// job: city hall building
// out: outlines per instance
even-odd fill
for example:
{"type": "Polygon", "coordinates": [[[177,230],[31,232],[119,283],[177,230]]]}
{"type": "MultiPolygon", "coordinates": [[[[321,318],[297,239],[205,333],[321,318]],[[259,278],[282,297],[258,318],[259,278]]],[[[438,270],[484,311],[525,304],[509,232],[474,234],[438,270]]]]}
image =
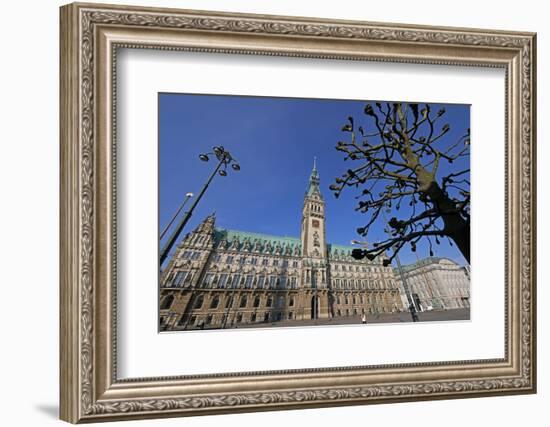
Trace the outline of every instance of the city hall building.
{"type": "Polygon", "coordinates": [[[302,212],[300,237],[283,237],[217,228],[215,214],[210,215],[181,241],[173,257],[160,276],[160,330],[227,328],[273,324],[297,324],[314,319],[317,323],[339,317],[378,313],[388,313],[406,310],[407,300],[391,266],[383,267],[382,259],[368,260],[355,260],[351,255],[352,247],[331,244],[326,241],[325,224],[325,203],[319,187],[319,174],[314,164],[305,195],[302,212]]]}

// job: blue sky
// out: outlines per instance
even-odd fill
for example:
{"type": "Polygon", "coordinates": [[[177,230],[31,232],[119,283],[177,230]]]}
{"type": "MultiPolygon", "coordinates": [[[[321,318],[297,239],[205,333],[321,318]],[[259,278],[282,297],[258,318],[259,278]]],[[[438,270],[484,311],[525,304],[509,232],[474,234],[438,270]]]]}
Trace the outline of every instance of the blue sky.
{"type": "MultiPolygon", "coordinates": [[[[226,177],[216,176],[202,199],[182,235],[190,231],[208,214],[216,210],[218,227],[270,234],[299,237],[301,210],[305,191],[315,155],[321,180],[321,188],[326,204],[326,230],[328,243],[349,245],[351,239],[360,239],[355,230],[366,222],[367,216],[355,211],[357,190],[348,187],[340,198],[336,199],[328,187],[351,166],[342,153],[334,150],[335,143],[348,137],[340,131],[348,116],[354,116],[357,125],[368,123],[363,112],[366,101],[175,94],[162,93],[159,97],[159,218],[161,230],[166,225],[188,191],[197,194],[215,165],[215,161],[202,162],[197,158],[200,153],[210,152],[215,145],[223,145],[238,161],[241,167],[239,173],[229,169],[226,177]]],[[[446,121],[452,128],[439,147],[454,143],[469,126],[470,108],[466,105],[446,105],[446,121]]],[[[443,241],[441,245],[435,247],[435,255],[448,257],[462,264],[466,263],[460,252],[443,241]]],[[[416,262],[416,255],[405,248],[400,253],[402,263],[416,262]]],[[[368,238],[373,241],[384,236],[383,227],[381,223],[368,238]]],[[[417,252],[420,257],[428,256],[428,248],[419,243],[417,252]]],[[[454,171],[468,163],[469,159],[451,167],[454,171]]],[[[441,174],[450,170],[446,164],[441,165],[441,174]]],[[[436,111],[441,105],[431,104],[436,111]]]]}

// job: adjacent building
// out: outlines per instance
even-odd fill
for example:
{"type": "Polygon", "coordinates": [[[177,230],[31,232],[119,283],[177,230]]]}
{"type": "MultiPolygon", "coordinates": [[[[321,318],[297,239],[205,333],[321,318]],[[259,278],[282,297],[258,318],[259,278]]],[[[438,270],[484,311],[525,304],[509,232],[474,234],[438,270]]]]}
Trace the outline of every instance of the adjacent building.
{"type": "Polygon", "coordinates": [[[402,266],[401,270],[406,284],[402,284],[400,271],[396,268],[394,272],[401,287],[408,286],[412,300],[417,311],[444,310],[470,307],[470,267],[464,267],[447,258],[429,257],[410,265],[402,266]]]}
{"type": "Polygon", "coordinates": [[[320,189],[320,177],[314,164],[307,187],[302,208],[300,237],[286,237],[218,228],[214,214],[209,216],[181,241],[173,257],[161,275],[160,290],[160,325],[162,330],[173,330],[240,327],[280,322],[296,325],[300,321],[403,311],[407,306],[403,297],[403,290],[391,266],[384,267],[380,258],[373,260],[356,260],[350,255],[353,247],[330,244],[326,241],[325,222],[325,204],[320,189]]]}

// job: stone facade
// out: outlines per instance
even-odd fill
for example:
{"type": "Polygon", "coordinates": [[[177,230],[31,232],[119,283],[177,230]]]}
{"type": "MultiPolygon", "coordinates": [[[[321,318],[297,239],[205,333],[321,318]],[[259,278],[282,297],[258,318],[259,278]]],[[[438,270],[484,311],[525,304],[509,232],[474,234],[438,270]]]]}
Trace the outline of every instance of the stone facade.
{"type": "MultiPolygon", "coordinates": [[[[447,258],[430,257],[420,260],[414,264],[402,266],[402,273],[406,280],[417,311],[436,310],[444,310],[462,308],[468,308],[470,305],[470,266],[464,267],[447,258]]],[[[398,282],[402,285],[398,269],[394,269],[398,282]]]]}
{"type": "Polygon", "coordinates": [[[160,324],[162,330],[211,329],[244,326],[266,326],[278,322],[294,323],[308,319],[325,319],[366,314],[395,312],[404,310],[402,291],[391,266],[384,267],[381,259],[358,261],[351,257],[352,247],[327,244],[325,236],[325,204],[319,186],[319,173],[314,165],[305,195],[302,213],[300,238],[275,236],[217,228],[214,214],[210,215],[193,231],[185,236],[161,276],[160,301],[160,324]]]}

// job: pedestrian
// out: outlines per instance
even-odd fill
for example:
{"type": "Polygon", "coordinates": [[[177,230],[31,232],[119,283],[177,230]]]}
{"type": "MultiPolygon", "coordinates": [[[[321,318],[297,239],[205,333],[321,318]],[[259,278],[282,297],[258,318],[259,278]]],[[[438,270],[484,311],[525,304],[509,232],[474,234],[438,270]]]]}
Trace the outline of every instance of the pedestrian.
{"type": "Polygon", "coordinates": [[[365,324],[366,324],[366,316],[364,312],[362,315],[362,323],[365,324]]]}

